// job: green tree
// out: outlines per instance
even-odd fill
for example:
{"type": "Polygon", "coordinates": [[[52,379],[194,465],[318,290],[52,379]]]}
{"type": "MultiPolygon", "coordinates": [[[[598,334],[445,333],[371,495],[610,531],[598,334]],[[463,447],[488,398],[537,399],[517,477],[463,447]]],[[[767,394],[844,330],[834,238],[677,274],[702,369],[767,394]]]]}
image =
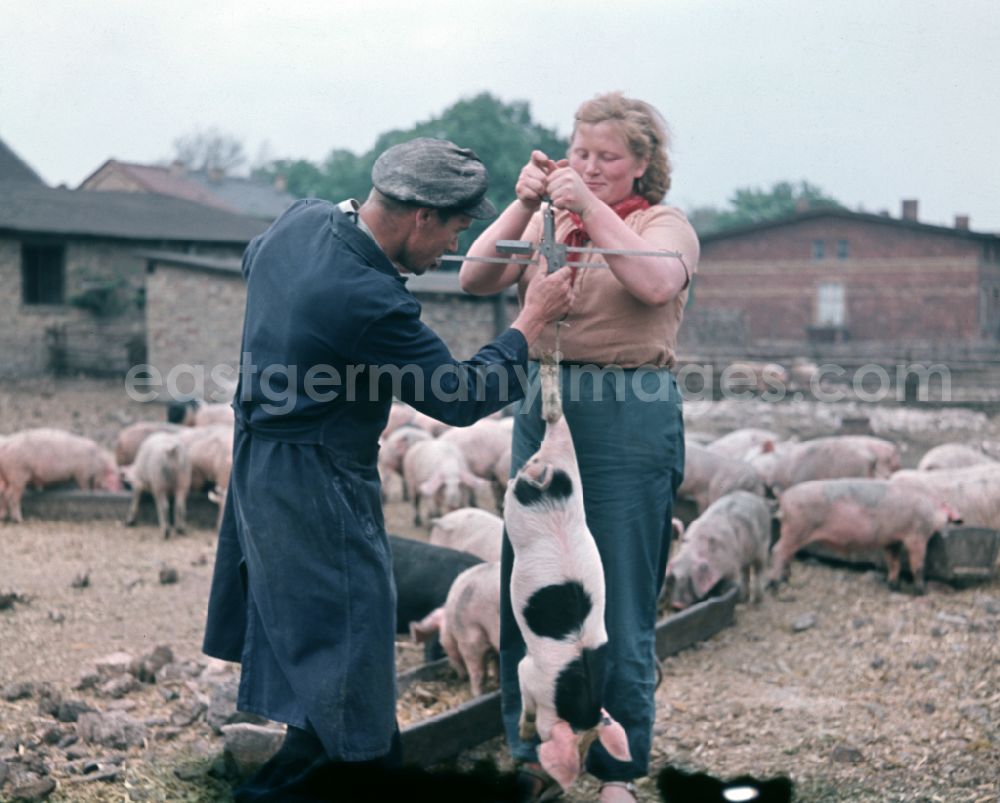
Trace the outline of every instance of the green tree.
{"type": "MultiPolygon", "coordinates": [[[[527,101],[504,102],[488,93],[482,93],[471,98],[459,100],[439,115],[406,129],[391,130],[380,135],[372,149],[360,156],[343,149],[333,150],[321,167],[303,160],[277,160],[256,174],[271,180],[278,172],[286,176],[290,193],[302,197],[321,197],[335,201],[348,197],[364,198],[369,190],[371,168],[380,153],[389,147],[415,137],[443,138],[474,150],[488,168],[490,175],[489,199],[501,210],[514,200],[514,186],[520,171],[534,149],[539,149],[556,159],[564,157],[569,142],[555,131],[533,122],[527,101]]],[[[460,250],[465,250],[489,222],[477,221],[460,242],[460,250]]]]}
{"type": "Polygon", "coordinates": [[[702,229],[697,229],[703,234],[726,229],[759,223],[793,215],[797,212],[817,208],[844,208],[837,200],[825,194],[822,189],[803,180],[795,184],[786,181],[775,183],[769,191],[756,188],[738,188],[729,200],[729,208],[721,210],[715,215],[711,215],[702,210],[702,229]]]}

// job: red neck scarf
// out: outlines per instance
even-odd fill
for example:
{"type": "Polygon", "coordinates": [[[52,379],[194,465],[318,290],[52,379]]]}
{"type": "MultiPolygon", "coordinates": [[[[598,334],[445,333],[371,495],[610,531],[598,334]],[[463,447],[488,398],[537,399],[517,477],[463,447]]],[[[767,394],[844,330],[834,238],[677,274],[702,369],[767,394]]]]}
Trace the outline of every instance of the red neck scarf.
{"type": "MultiPolygon", "coordinates": [[[[610,207],[623,220],[634,212],[650,208],[650,202],[640,195],[632,194],[610,207]]],[[[565,238],[564,243],[571,247],[583,247],[590,239],[583,220],[575,211],[568,214],[574,225],[565,238]]],[[[577,268],[571,268],[573,280],[575,280],[577,268]]],[[[574,261],[578,260],[578,255],[570,254],[569,258],[574,261]]]]}

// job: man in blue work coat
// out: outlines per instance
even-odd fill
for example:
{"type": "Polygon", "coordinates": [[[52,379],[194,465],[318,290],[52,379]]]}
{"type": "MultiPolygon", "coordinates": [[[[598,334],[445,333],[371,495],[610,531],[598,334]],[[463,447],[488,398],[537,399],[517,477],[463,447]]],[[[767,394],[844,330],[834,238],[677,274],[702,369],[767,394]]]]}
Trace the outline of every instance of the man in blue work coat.
{"type": "Polygon", "coordinates": [[[219,538],[204,645],[207,655],[243,663],[237,707],[290,725],[281,751],[236,792],[236,801],[298,801],[327,799],[335,791],[323,787],[332,767],[393,766],[401,761],[395,714],[395,593],[376,462],[379,436],[386,424],[393,393],[425,414],[452,425],[465,426],[523,397],[529,345],[546,325],[568,313],[572,293],[568,267],[532,282],[515,323],[468,361],[456,361],[440,338],[420,321],[420,305],[406,288],[406,276],[431,270],[474,218],[489,218],[497,212],[486,197],[488,173],[474,153],[446,141],[423,138],[389,148],[373,165],[371,194],[363,205],[310,199],[297,202],[248,246],[242,261],[247,290],[231,481],[219,538]]]}

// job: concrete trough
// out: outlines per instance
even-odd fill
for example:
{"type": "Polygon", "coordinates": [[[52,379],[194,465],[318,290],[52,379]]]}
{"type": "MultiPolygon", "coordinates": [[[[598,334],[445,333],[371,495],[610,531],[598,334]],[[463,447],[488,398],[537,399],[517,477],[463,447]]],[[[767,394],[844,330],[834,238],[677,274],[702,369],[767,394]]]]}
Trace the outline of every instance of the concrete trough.
{"type": "MultiPolygon", "coordinates": [[[[22,511],[25,519],[39,519],[53,521],[124,521],[131,502],[131,492],[85,491],[74,488],[36,491],[26,491],[22,500],[22,511]]],[[[219,508],[203,494],[191,494],[187,501],[187,522],[189,528],[215,529],[219,508]]],[[[141,501],[138,520],[139,524],[158,525],[155,508],[151,495],[144,494],[141,501]]]]}
{"type": "MultiPolygon", "coordinates": [[[[1000,531],[981,527],[954,527],[943,533],[936,533],[928,543],[925,565],[925,575],[927,579],[948,583],[960,587],[989,581],[997,575],[1000,556],[1000,531]]],[[[868,551],[842,552],[823,544],[810,544],[798,553],[839,564],[876,567],[885,570],[886,564],[881,550],[868,551]]],[[[901,557],[904,573],[908,573],[908,559],[904,547],[901,557]]]]}
{"type": "MultiPolygon", "coordinates": [[[[457,707],[414,724],[402,731],[403,750],[408,762],[426,767],[443,762],[502,733],[502,725],[499,690],[479,696],[457,707]]],[[[733,623],[738,588],[728,585],[718,595],[660,620],[656,629],[656,654],[660,660],[707,639],[733,623]]],[[[400,694],[415,682],[447,679],[453,672],[445,658],[412,669],[396,678],[400,694]]]]}

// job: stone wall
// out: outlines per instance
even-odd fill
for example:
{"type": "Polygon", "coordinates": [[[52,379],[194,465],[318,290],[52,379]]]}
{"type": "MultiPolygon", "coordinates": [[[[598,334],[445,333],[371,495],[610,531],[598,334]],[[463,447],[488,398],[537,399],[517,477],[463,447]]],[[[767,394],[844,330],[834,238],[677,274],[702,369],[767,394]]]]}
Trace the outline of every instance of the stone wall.
{"type": "Polygon", "coordinates": [[[23,376],[44,373],[51,368],[51,344],[54,333],[60,332],[69,339],[68,347],[73,348],[72,338],[75,333],[88,341],[87,350],[99,355],[102,349],[106,351],[116,350],[120,344],[101,341],[101,331],[108,331],[107,320],[96,318],[93,312],[73,305],[71,300],[87,289],[89,283],[122,278],[126,284],[119,292],[123,302],[122,315],[134,317],[139,314],[140,290],[143,284],[144,261],[133,255],[136,245],[93,241],[72,241],[65,243],[64,303],[57,305],[27,305],[23,303],[22,284],[21,239],[3,236],[0,240],[0,376],[23,376]]]}

